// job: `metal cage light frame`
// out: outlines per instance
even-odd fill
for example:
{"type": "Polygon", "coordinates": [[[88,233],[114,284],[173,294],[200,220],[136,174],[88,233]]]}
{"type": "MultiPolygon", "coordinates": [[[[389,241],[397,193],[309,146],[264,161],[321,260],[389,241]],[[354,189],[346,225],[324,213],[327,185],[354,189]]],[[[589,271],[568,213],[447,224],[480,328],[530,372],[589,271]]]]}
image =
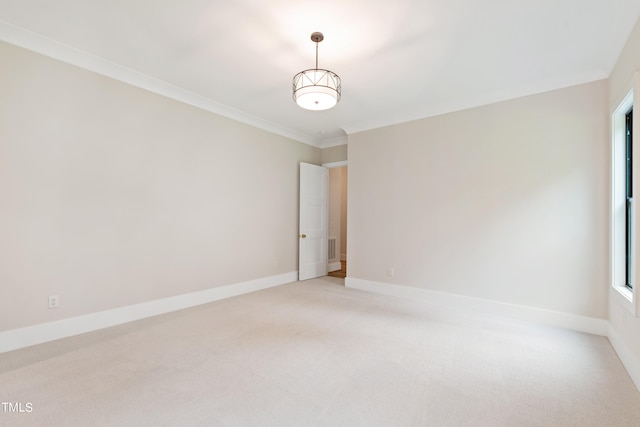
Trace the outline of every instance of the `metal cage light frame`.
{"type": "Polygon", "coordinates": [[[301,107],[310,110],[316,111],[329,109],[335,106],[341,100],[341,79],[337,74],[329,70],[318,68],[318,45],[324,38],[323,34],[319,32],[314,32],[311,36],[311,40],[316,43],[316,65],[314,69],[307,69],[296,74],[293,79],[293,100],[301,107]]]}

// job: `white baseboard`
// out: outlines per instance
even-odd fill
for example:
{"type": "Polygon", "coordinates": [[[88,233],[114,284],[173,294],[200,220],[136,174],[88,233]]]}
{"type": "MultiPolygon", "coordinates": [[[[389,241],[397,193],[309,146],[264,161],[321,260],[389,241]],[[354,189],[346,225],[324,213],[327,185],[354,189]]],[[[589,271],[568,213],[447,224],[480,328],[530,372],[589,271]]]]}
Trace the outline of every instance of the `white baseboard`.
{"type": "Polygon", "coordinates": [[[520,320],[604,336],[608,336],[609,328],[607,320],[547,310],[451,294],[404,286],[371,281],[347,277],[344,282],[346,287],[392,296],[421,300],[435,305],[439,307],[465,311],[483,315],[501,316],[520,320]]]}
{"type": "Polygon", "coordinates": [[[101,329],[133,321],[195,306],[296,281],[298,280],[298,271],[214,288],[206,290],[161,299],[61,320],[7,331],[0,333],[0,353],[101,329]]]}
{"type": "Polygon", "coordinates": [[[613,327],[609,326],[608,337],[611,344],[635,385],[640,392],[640,362],[620,337],[613,327]]]}
{"type": "Polygon", "coordinates": [[[607,320],[588,317],[498,302],[404,286],[383,283],[347,277],[345,281],[345,286],[351,288],[392,296],[424,301],[442,308],[474,313],[481,315],[497,315],[514,319],[563,328],[607,337],[638,390],[640,390],[640,361],[629,348],[620,337],[607,320]]]}
{"type": "Polygon", "coordinates": [[[340,262],[336,262],[332,263],[329,263],[328,266],[328,272],[338,271],[341,270],[342,266],[340,262]]]}

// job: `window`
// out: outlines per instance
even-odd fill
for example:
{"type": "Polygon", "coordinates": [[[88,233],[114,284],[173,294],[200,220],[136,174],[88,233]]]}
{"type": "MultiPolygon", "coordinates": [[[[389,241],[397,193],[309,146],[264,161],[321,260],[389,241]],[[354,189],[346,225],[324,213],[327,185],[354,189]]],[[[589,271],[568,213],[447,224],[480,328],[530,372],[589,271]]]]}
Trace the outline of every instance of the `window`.
{"type": "Polygon", "coordinates": [[[625,197],[626,202],[625,221],[625,253],[625,286],[631,290],[633,289],[632,270],[632,256],[633,250],[632,246],[634,233],[633,214],[633,164],[632,127],[633,107],[625,115],[625,197]]]}
{"type": "Polygon", "coordinates": [[[640,98],[640,73],[636,73],[632,82],[627,88],[628,92],[615,108],[611,116],[612,136],[611,239],[611,265],[613,297],[619,299],[624,306],[635,315],[640,312],[638,299],[634,292],[640,279],[637,260],[640,254],[638,233],[640,217],[638,215],[635,193],[640,186],[638,182],[638,168],[634,154],[638,136],[634,137],[633,126],[634,94],[640,98]]]}

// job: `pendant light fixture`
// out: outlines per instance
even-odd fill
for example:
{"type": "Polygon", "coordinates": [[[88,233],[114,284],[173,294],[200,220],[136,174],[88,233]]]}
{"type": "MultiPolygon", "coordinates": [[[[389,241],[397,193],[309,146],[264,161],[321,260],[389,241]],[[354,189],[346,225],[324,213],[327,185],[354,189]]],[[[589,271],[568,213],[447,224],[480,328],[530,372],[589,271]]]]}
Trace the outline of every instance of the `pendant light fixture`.
{"type": "Polygon", "coordinates": [[[316,63],[315,68],[302,71],[295,75],[293,79],[293,98],[300,107],[310,110],[323,110],[330,109],[338,103],[341,97],[341,78],[335,73],[325,69],[318,69],[318,45],[324,38],[323,34],[319,32],[315,32],[311,34],[311,40],[316,43],[316,63]]]}

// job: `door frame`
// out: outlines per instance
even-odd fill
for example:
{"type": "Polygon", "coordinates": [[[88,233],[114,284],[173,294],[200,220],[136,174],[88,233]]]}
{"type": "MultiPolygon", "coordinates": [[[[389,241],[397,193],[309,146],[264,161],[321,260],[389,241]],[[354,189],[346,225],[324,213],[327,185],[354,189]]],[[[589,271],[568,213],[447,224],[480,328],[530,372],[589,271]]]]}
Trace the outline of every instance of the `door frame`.
{"type": "MultiPolygon", "coordinates": [[[[332,162],[319,165],[328,169],[344,167],[348,167],[348,161],[344,161],[332,162]]],[[[327,202],[326,211],[327,219],[328,217],[329,207],[327,202]]],[[[298,258],[298,271],[300,268],[300,258],[298,258]]],[[[347,234],[348,232],[349,222],[347,218],[347,234]]],[[[327,183],[327,191],[329,190],[328,181],[327,183]]],[[[347,253],[346,255],[348,259],[348,246],[347,249],[347,253]]],[[[327,272],[328,270],[328,259],[327,262],[327,272]]],[[[329,197],[328,192],[327,194],[327,200],[329,197]]],[[[348,205],[348,197],[347,199],[347,207],[348,205]]],[[[299,271],[298,272],[298,278],[299,276],[299,271]]],[[[300,251],[297,253],[300,254],[300,251]]],[[[300,279],[297,280],[300,281],[300,279]]],[[[328,175],[327,178],[328,180],[328,175]]],[[[348,214],[347,217],[348,219],[348,214]]],[[[325,248],[326,250],[326,245],[325,248]]]]}
{"type": "MultiPolygon", "coordinates": [[[[344,160],[346,161],[341,161],[326,163],[321,164],[321,166],[325,167],[328,169],[347,167],[347,171],[348,169],[348,160],[344,160]]],[[[348,235],[348,231],[349,223],[348,216],[347,214],[347,218],[346,231],[348,235]]],[[[345,255],[348,259],[348,242],[347,245],[347,250],[345,255]]],[[[327,218],[328,216],[329,207],[327,203],[327,218]]],[[[347,210],[349,205],[348,200],[348,196],[347,199],[347,210]]],[[[346,238],[346,236],[341,236],[341,240],[342,239],[346,238]]],[[[328,197],[330,200],[330,196],[328,193],[328,197]]],[[[327,268],[328,266],[328,259],[327,261],[327,268]]],[[[328,189],[329,191],[329,186],[328,189]]]]}

